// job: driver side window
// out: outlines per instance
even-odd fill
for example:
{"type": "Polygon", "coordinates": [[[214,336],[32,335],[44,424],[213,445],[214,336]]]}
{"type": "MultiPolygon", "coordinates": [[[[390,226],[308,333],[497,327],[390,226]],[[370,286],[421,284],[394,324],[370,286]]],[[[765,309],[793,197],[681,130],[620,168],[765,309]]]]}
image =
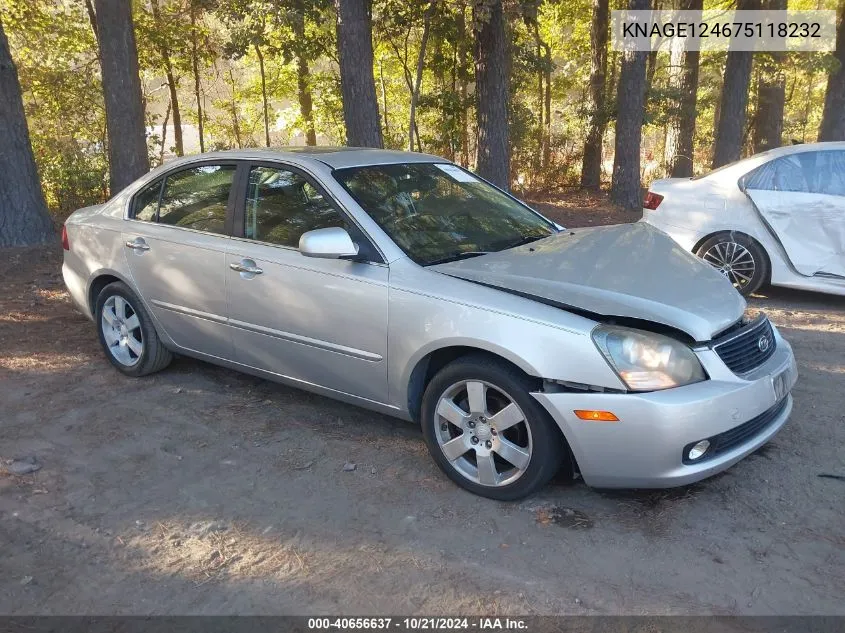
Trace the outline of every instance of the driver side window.
{"type": "Polygon", "coordinates": [[[350,228],[344,218],[325,198],[318,189],[299,174],[284,169],[258,166],[250,170],[244,219],[244,236],[248,239],[294,248],[298,248],[300,238],[303,233],[316,229],[332,227],[350,228]]]}

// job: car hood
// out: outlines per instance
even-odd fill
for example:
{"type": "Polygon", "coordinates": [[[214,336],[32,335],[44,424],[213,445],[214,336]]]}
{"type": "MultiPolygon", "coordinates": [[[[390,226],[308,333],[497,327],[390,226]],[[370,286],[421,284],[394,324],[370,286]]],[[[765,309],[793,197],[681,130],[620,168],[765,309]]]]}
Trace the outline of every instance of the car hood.
{"type": "Polygon", "coordinates": [[[432,266],[430,270],[512,292],[552,304],[605,316],[648,320],[681,330],[697,341],[706,341],[740,319],[746,307],[744,299],[718,271],[681,248],[666,234],[645,223],[567,230],[528,245],[459,261],[432,266]]]}

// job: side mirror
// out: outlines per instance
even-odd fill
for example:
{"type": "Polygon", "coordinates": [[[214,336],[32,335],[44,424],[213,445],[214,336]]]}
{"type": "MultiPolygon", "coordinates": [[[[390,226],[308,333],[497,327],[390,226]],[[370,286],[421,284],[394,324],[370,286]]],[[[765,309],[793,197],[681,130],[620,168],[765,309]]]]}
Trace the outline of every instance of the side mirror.
{"type": "Polygon", "coordinates": [[[306,232],[300,237],[299,250],[302,256],[329,259],[354,258],[358,257],[359,249],[345,229],[338,227],[330,227],[306,232]]]}

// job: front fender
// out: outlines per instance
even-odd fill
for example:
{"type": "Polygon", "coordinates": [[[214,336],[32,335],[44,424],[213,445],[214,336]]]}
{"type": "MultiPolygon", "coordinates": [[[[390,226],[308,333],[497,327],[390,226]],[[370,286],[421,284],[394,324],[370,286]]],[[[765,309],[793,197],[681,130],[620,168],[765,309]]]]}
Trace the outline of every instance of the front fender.
{"type": "Polygon", "coordinates": [[[419,363],[433,352],[451,347],[469,347],[494,354],[512,363],[529,375],[539,378],[561,380],[615,389],[625,388],[594,344],[590,335],[597,322],[584,317],[521,297],[421,268],[413,264],[398,266],[393,263],[391,269],[388,345],[390,402],[406,411],[412,374],[419,363]]]}

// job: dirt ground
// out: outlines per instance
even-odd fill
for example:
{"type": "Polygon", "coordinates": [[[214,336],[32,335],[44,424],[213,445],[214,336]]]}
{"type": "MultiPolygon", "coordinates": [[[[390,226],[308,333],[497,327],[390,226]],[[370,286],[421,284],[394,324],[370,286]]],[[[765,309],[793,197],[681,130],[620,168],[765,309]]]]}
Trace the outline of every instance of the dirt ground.
{"type": "MultiPolygon", "coordinates": [[[[60,251],[50,249],[0,250],[0,459],[35,456],[43,468],[26,476],[0,475],[0,614],[400,614],[845,614],[845,298],[774,290],[750,301],[767,312],[794,346],[800,371],[791,421],[768,446],[721,475],[686,488],[645,492],[607,492],[558,481],[521,503],[499,503],[475,497],[453,486],[429,459],[419,430],[410,424],[190,359],[178,359],[167,371],[137,381],[122,376],[102,357],[93,325],[72,310],[59,275],[60,251]]],[[[597,213],[581,223],[604,223],[597,213]]]]}
{"type": "Polygon", "coordinates": [[[604,225],[638,221],[642,216],[642,212],[632,213],[616,207],[610,202],[607,192],[591,192],[578,189],[572,189],[561,193],[549,195],[527,193],[520,197],[528,201],[532,207],[563,226],[568,228],[604,225]]]}

